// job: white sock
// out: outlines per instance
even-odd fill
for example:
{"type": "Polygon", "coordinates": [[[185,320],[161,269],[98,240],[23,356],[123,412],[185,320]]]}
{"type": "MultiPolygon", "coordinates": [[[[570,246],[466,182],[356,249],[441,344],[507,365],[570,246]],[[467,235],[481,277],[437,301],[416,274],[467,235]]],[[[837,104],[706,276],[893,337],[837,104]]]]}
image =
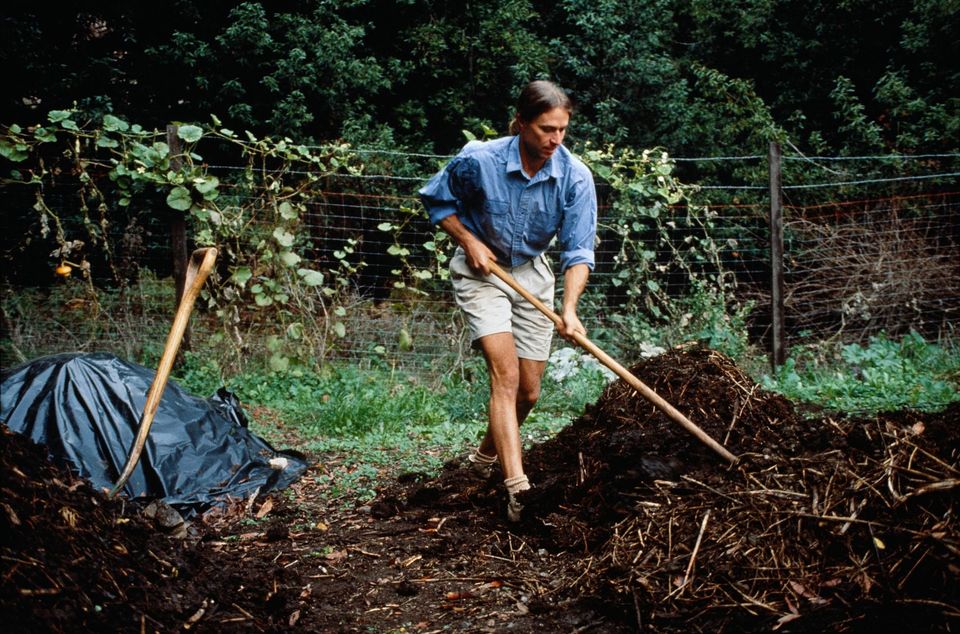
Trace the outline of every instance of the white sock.
{"type": "Polygon", "coordinates": [[[505,479],[504,484],[509,494],[514,495],[519,492],[529,490],[531,486],[526,475],[521,475],[511,478],[505,479]]]}
{"type": "Polygon", "coordinates": [[[497,456],[489,456],[481,452],[478,447],[473,453],[468,456],[468,460],[472,462],[487,465],[495,463],[497,460],[497,456]]]}

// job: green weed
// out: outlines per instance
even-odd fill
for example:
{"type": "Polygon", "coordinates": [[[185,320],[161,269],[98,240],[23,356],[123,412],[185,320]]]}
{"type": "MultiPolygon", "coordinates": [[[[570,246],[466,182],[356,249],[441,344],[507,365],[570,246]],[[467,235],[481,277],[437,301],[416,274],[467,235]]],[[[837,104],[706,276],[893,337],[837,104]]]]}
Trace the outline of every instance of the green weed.
{"type": "Polygon", "coordinates": [[[821,346],[798,350],[772,375],[765,375],[761,380],[763,386],[795,400],[815,403],[830,409],[857,413],[906,409],[937,410],[960,398],[956,380],[960,373],[960,356],[957,349],[929,343],[916,333],[912,332],[897,342],[884,335],[871,337],[867,345],[850,344],[832,348],[821,346]]]}

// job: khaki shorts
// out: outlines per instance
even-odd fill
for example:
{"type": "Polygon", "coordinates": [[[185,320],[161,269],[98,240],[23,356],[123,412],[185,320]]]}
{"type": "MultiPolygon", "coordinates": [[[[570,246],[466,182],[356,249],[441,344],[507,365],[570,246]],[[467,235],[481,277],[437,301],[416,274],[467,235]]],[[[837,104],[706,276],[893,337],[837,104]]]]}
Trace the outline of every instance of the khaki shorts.
{"type": "MultiPolygon", "coordinates": [[[[464,311],[474,347],[480,338],[491,334],[508,332],[513,334],[518,357],[538,361],[548,361],[555,325],[549,318],[498,278],[492,275],[483,277],[475,273],[466,262],[465,254],[458,248],[451,261],[449,268],[458,306],[464,311]]],[[[528,262],[513,268],[502,267],[521,285],[548,306],[553,306],[555,277],[545,256],[541,255],[528,262]]]]}

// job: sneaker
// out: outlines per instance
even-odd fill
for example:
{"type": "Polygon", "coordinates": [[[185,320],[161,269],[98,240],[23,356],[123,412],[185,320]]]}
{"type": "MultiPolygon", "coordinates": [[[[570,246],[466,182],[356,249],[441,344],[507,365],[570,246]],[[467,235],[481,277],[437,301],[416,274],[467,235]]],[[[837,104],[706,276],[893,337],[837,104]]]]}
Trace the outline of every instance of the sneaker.
{"type": "Polygon", "coordinates": [[[507,519],[512,523],[517,523],[521,521],[522,517],[523,506],[516,500],[516,494],[508,493],[508,500],[506,512],[507,512],[507,519]]]}
{"type": "Polygon", "coordinates": [[[508,501],[507,506],[507,519],[511,522],[515,523],[521,521],[523,513],[523,507],[517,499],[518,494],[531,488],[528,479],[524,474],[504,481],[507,492],[508,501]]]}

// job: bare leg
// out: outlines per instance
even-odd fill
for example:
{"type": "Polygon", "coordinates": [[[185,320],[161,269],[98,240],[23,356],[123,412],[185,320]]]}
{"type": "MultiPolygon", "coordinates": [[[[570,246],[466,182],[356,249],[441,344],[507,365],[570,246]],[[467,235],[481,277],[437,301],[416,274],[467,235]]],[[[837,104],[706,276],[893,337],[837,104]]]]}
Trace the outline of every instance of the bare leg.
{"type": "Polygon", "coordinates": [[[489,424],[487,432],[479,448],[482,454],[499,456],[505,480],[523,474],[522,459],[522,446],[518,429],[539,398],[542,375],[547,362],[517,358],[512,333],[497,333],[480,339],[481,348],[487,361],[490,378],[489,424]]]}

